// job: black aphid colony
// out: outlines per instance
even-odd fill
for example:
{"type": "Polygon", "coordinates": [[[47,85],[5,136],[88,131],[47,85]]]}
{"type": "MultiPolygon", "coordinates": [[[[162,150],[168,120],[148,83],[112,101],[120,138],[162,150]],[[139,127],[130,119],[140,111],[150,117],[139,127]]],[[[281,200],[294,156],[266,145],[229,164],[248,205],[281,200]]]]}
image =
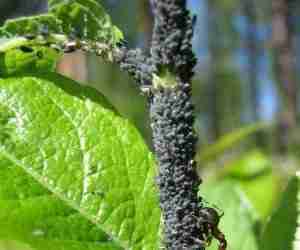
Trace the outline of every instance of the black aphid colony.
{"type": "Polygon", "coordinates": [[[172,76],[162,79],[162,84],[153,84],[153,97],[150,109],[153,133],[154,146],[159,165],[159,173],[157,180],[160,191],[160,204],[163,212],[165,239],[165,245],[167,249],[174,250],[184,249],[189,250],[203,250],[206,244],[205,229],[201,227],[200,218],[201,203],[197,197],[198,188],[200,180],[196,172],[194,158],[195,154],[196,138],[193,129],[194,117],[191,99],[191,87],[190,82],[196,61],[195,57],[192,51],[191,41],[193,32],[193,21],[185,7],[187,1],[181,0],[167,0],[163,1],[153,0],[155,22],[151,53],[156,75],[160,78],[166,77],[166,72],[172,76]],[[164,87],[164,81],[173,81],[168,83],[164,87]]]}
{"type": "Polygon", "coordinates": [[[189,11],[185,9],[186,4],[186,0],[164,0],[166,1],[153,0],[154,11],[156,16],[152,44],[152,55],[153,61],[156,66],[163,65],[168,66],[169,70],[179,76],[183,82],[189,82],[193,74],[193,68],[197,62],[193,52],[191,43],[193,32],[193,20],[190,16],[189,11]]]}
{"type": "Polygon", "coordinates": [[[157,181],[160,191],[160,202],[164,217],[165,223],[165,244],[167,249],[192,249],[196,250],[203,249],[204,242],[201,231],[201,227],[197,222],[199,218],[199,205],[197,197],[197,192],[200,181],[196,173],[194,160],[196,138],[193,132],[193,107],[190,101],[190,85],[184,85],[176,89],[165,89],[157,90],[153,97],[150,111],[152,123],[154,145],[159,165],[159,174],[157,181]]]}
{"type": "Polygon", "coordinates": [[[124,47],[120,47],[119,53],[116,57],[116,61],[120,64],[120,68],[125,71],[126,71],[139,83],[140,87],[144,86],[150,86],[152,81],[152,76],[153,68],[149,58],[143,53],[141,49],[128,50],[124,47]]]}

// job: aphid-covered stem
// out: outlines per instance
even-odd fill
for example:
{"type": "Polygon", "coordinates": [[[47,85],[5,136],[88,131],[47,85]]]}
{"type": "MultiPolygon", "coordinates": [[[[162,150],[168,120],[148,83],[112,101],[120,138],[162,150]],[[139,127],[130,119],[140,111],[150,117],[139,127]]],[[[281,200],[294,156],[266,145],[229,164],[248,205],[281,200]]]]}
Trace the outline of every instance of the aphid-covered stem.
{"type": "Polygon", "coordinates": [[[186,84],[175,89],[163,89],[157,90],[153,97],[150,110],[152,123],[154,145],[159,165],[159,175],[157,180],[160,191],[160,200],[164,221],[165,243],[167,249],[175,250],[184,249],[191,249],[195,250],[203,249],[204,240],[199,223],[199,209],[198,205],[197,192],[200,182],[195,170],[195,163],[193,160],[195,152],[195,146],[196,138],[193,132],[193,107],[190,101],[190,85],[186,84]]]}
{"type": "Polygon", "coordinates": [[[123,45],[117,46],[113,48],[109,47],[105,44],[96,42],[80,41],[79,47],[85,51],[92,52],[101,57],[107,61],[114,62],[119,64],[121,69],[131,75],[134,79],[139,85],[140,87],[151,86],[153,68],[149,58],[145,55],[141,49],[128,49],[123,45]]]}
{"type": "Polygon", "coordinates": [[[123,71],[128,72],[134,78],[141,88],[150,87],[152,80],[152,78],[153,68],[149,58],[143,53],[141,49],[133,49],[129,50],[123,47],[119,49],[119,52],[115,54],[115,62],[119,63],[120,67],[123,71]]]}
{"type": "Polygon", "coordinates": [[[153,142],[159,166],[159,173],[157,180],[160,191],[160,201],[164,222],[164,242],[167,250],[203,250],[205,246],[205,233],[200,222],[200,205],[197,196],[200,180],[196,172],[194,158],[195,154],[196,138],[193,130],[194,116],[194,108],[191,102],[191,78],[193,74],[193,68],[196,62],[191,46],[192,30],[192,20],[186,8],[186,0],[153,0],[155,19],[152,47],[152,61],[155,69],[153,77],[153,95],[150,105],[151,124],[153,131],[153,142]]]}

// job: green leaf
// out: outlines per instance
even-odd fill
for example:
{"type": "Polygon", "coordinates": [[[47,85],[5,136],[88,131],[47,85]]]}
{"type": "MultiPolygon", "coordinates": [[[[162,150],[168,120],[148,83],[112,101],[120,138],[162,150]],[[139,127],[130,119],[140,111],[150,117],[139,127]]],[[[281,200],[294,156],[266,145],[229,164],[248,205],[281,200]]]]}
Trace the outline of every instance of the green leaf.
{"type": "MultiPolygon", "coordinates": [[[[230,149],[240,143],[247,137],[254,134],[255,133],[268,127],[269,125],[265,123],[255,123],[257,124],[252,124],[242,128],[234,130],[234,131],[223,136],[216,142],[203,148],[199,152],[196,156],[199,162],[203,163],[214,160],[218,157],[222,155],[226,151],[230,149]]],[[[202,165],[204,164],[199,164],[202,165]]]]}
{"type": "Polygon", "coordinates": [[[279,207],[275,211],[265,229],[261,242],[260,250],[295,250],[299,249],[300,244],[299,241],[299,223],[298,225],[299,217],[299,201],[300,187],[299,176],[292,178],[289,183],[287,188],[283,195],[279,207]]]}
{"type": "Polygon", "coordinates": [[[272,163],[271,161],[265,154],[258,150],[254,150],[245,153],[241,155],[241,157],[232,163],[230,164],[229,169],[226,170],[227,174],[231,177],[238,179],[246,179],[244,180],[254,179],[260,176],[267,175],[271,170],[272,163]]]}
{"type": "Polygon", "coordinates": [[[0,156],[0,239],[16,240],[26,243],[32,248],[41,250],[50,249],[48,245],[54,244],[51,249],[64,249],[78,249],[82,250],[91,249],[121,249],[109,240],[107,235],[77,212],[69,207],[62,201],[57,198],[31,177],[27,175],[25,171],[4,158],[0,156]]]}
{"type": "Polygon", "coordinates": [[[263,219],[267,219],[271,212],[275,203],[277,202],[280,194],[281,178],[279,174],[275,172],[275,168],[272,166],[274,164],[271,159],[261,152],[257,150],[245,153],[241,158],[235,161],[228,166],[224,168],[225,177],[229,178],[239,185],[251,203],[251,204],[256,211],[258,218],[263,219]],[[262,190],[268,190],[268,192],[262,192],[262,190]]]}
{"type": "Polygon", "coordinates": [[[35,242],[36,248],[34,249],[41,250],[91,250],[120,250],[120,248],[115,246],[114,244],[108,243],[83,243],[74,241],[58,240],[36,240],[35,242]]]}
{"type": "Polygon", "coordinates": [[[98,2],[93,0],[67,0],[63,1],[49,0],[49,6],[50,12],[46,14],[29,17],[23,17],[6,21],[4,25],[0,29],[0,38],[6,37],[10,38],[20,36],[24,37],[33,36],[33,38],[29,40],[32,45],[39,45],[42,43],[47,45],[54,44],[59,47],[71,37],[74,39],[83,39],[92,42],[104,43],[109,47],[115,47],[119,41],[123,39],[123,34],[117,27],[113,25],[109,16],[98,2]]]}
{"type": "MultiPolygon", "coordinates": [[[[34,197],[37,197],[45,195],[50,195],[50,193],[33,179],[28,176],[22,169],[17,167],[18,166],[12,164],[9,160],[0,155],[0,200],[1,202],[5,200],[14,201],[20,201],[30,199],[34,197]]],[[[0,123],[4,122],[4,120],[1,120],[0,123]]],[[[0,214],[2,215],[5,213],[1,212],[0,214]]]]}
{"type": "Polygon", "coordinates": [[[34,45],[26,39],[11,39],[0,45],[0,77],[4,77],[21,73],[38,72],[55,71],[56,65],[61,55],[58,51],[43,45],[34,45]]]}
{"type": "Polygon", "coordinates": [[[41,34],[42,31],[45,27],[49,32],[54,33],[62,33],[62,24],[60,20],[56,18],[56,16],[52,14],[42,14],[44,15],[40,15],[31,17],[23,17],[14,19],[10,19],[6,21],[4,25],[0,28],[0,37],[10,37],[32,35],[37,35],[41,34]]]}
{"type": "Polygon", "coordinates": [[[154,184],[155,166],[154,158],[136,129],[126,120],[120,117],[105,100],[103,97],[90,88],[80,86],[72,81],[53,73],[45,73],[34,76],[0,79],[0,153],[7,159],[23,169],[45,187],[91,221],[97,225],[124,248],[151,250],[158,248],[159,240],[160,212],[156,188],[154,184]]]}
{"type": "MultiPolygon", "coordinates": [[[[219,229],[224,233],[228,243],[228,250],[258,250],[258,247],[256,233],[254,228],[256,223],[251,210],[249,208],[247,199],[236,184],[231,181],[217,181],[219,182],[207,183],[200,186],[200,194],[212,205],[214,205],[223,210],[224,214],[220,222],[219,229]]],[[[206,248],[209,250],[217,250],[217,240],[214,240],[210,247],[206,248]]]]}
{"type": "Polygon", "coordinates": [[[112,23],[109,16],[108,16],[103,8],[97,1],[93,0],[77,0],[65,1],[49,0],[49,6],[50,12],[54,14],[62,23],[62,27],[65,34],[78,36],[80,38],[106,43],[114,45],[122,39],[124,38],[120,30],[115,26],[112,23]]]}
{"type": "Polygon", "coordinates": [[[26,244],[18,242],[11,240],[0,240],[0,250],[33,250],[33,248],[32,248],[26,244]]]}

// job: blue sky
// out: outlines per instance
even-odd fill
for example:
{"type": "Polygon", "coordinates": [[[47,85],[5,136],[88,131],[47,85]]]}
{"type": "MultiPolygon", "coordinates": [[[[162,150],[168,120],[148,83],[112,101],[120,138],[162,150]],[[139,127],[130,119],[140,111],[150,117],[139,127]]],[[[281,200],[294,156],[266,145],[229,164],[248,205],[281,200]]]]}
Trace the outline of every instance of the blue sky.
{"type": "MultiPolygon", "coordinates": [[[[259,117],[263,120],[272,120],[278,108],[277,98],[277,94],[273,79],[269,78],[272,76],[272,72],[270,56],[265,50],[262,50],[258,59],[259,69],[258,75],[259,87],[259,117]]],[[[188,6],[192,13],[197,15],[197,20],[193,42],[194,49],[200,61],[209,58],[208,42],[207,37],[207,8],[205,0],[188,0],[188,6]]],[[[239,47],[233,54],[233,65],[240,73],[242,75],[246,73],[249,66],[248,61],[247,52],[245,48],[239,47]]],[[[246,17],[237,14],[233,19],[233,24],[241,39],[245,38],[246,34],[246,17]]],[[[257,29],[257,39],[262,42],[267,40],[271,34],[271,29],[270,25],[265,24],[263,25],[259,25],[257,29]]],[[[242,78],[241,81],[246,79],[242,78]]]]}

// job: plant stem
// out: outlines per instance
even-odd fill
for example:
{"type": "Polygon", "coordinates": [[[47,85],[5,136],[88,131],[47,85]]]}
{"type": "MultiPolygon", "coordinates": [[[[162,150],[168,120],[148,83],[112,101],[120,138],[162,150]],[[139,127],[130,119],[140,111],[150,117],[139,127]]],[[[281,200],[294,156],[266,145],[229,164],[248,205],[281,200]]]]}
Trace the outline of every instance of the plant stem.
{"type": "Polygon", "coordinates": [[[160,193],[160,201],[164,222],[164,241],[166,249],[175,250],[200,250],[204,250],[205,234],[202,229],[199,216],[201,205],[197,196],[200,180],[196,172],[194,157],[197,138],[193,130],[194,116],[194,108],[191,102],[191,79],[196,60],[192,50],[191,41],[193,30],[191,18],[186,8],[186,0],[153,0],[155,20],[151,52],[154,70],[153,77],[152,97],[150,103],[151,124],[153,131],[153,141],[159,167],[157,181],[160,193]]]}
{"type": "Polygon", "coordinates": [[[191,79],[193,75],[193,69],[196,63],[196,59],[192,51],[191,41],[193,33],[193,23],[186,6],[186,0],[153,0],[155,24],[154,25],[150,58],[144,55],[140,49],[130,50],[122,45],[112,49],[100,43],[82,42],[81,48],[87,51],[94,52],[106,60],[118,63],[121,69],[132,75],[143,91],[144,86],[150,89],[149,101],[150,107],[151,125],[153,132],[153,143],[159,167],[157,181],[164,224],[164,243],[167,250],[204,250],[208,233],[200,217],[201,201],[198,197],[198,189],[201,181],[196,172],[196,164],[194,160],[197,138],[193,130],[194,118],[194,107],[191,101],[191,79]]]}

